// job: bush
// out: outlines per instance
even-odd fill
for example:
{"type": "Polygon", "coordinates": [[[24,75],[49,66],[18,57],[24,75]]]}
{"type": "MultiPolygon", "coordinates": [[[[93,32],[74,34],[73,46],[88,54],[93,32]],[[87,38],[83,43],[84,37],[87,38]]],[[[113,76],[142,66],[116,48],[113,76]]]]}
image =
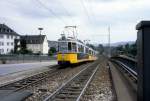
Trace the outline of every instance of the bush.
{"type": "Polygon", "coordinates": [[[51,47],[48,52],[48,55],[51,56],[57,52],[55,47],[51,47]]]}

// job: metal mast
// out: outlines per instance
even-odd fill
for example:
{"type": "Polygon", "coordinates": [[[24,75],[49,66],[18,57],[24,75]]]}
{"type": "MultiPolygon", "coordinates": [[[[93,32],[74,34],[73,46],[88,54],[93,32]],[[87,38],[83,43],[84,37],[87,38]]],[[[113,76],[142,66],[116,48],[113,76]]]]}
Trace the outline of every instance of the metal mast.
{"type": "Polygon", "coordinates": [[[108,50],[108,56],[111,57],[111,52],[110,39],[110,25],[108,28],[108,48],[109,52],[108,50]]]}

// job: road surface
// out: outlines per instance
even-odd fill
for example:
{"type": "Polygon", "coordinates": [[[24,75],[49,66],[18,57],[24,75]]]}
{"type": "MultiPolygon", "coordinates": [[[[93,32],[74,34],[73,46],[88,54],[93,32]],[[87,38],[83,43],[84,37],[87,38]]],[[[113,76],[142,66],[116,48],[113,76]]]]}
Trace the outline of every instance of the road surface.
{"type": "Polygon", "coordinates": [[[56,60],[52,60],[48,62],[41,62],[31,63],[27,63],[13,64],[1,64],[0,67],[0,76],[2,76],[15,73],[23,71],[26,71],[32,69],[33,70],[34,69],[43,68],[48,66],[57,64],[57,61],[56,60]]]}

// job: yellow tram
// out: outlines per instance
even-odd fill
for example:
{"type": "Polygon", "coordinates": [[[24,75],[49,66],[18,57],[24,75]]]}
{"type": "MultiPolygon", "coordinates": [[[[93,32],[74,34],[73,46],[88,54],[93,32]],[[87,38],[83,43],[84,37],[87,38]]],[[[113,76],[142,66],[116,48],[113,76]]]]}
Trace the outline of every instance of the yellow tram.
{"type": "Polygon", "coordinates": [[[81,41],[77,39],[72,37],[67,37],[66,39],[65,35],[61,35],[63,36],[58,40],[58,49],[57,60],[59,65],[70,64],[75,64],[88,61],[93,61],[97,59],[96,55],[97,53],[98,52],[94,50],[81,41]]]}

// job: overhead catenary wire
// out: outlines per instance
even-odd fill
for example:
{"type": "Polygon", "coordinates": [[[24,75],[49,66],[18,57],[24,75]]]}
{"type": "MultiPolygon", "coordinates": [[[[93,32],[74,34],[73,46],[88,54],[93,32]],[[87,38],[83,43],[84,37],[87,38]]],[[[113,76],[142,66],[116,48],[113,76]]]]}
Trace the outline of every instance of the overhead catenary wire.
{"type": "MultiPolygon", "coordinates": [[[[90,7],[89,6],[90,10],[86,7],[89,5],[85,5],[85,0],[80,0],[82,6],[84,10],[85,14],[87,17],[88,21],[91,25],[92,26],[94,22],[93,23],[94,19],[93,21],[92,16],[94,17],[94,14],[93,13],[90,13],[90,11],[92,12],[92,8],[91,4],[89,2],[89,0],[86,0],[86,4],[88,4],[90,4],[90,7]]],[[[95,33],[95,30],[92,30],[92,35],[96,34],[95,33]]]]}
{"type": "Polygon", "coordinates": [[[87,1],[89,5],[89,9],[91,13],[91,17],[92,15],[91,19],[93,23],[95,20],[95,14],[93,10],[93,6],[94,8],[93,3],[93,2],[89,0],[85,0],[87,1]]]}
{"type": "Polygon", "coordinates": [[[60,6],[61,4],[61,6],[64,10],[64,11],[68,17],[70,17],[72,23],[74,23],[74,21],[71,16],[71,15],[67,9],[65,9],[67,8],[63,6],[61,1],[59,0],[57,0],[57,2],[60,6]]]}
{"type": "Polygon", "coordinates": [[[48,11],[60,21],[65,25],[67,25],[66,22],[60,17],[56,15],[58,14],[54,14],[56,13],[50,8],[49,8],[43,3],[39,0],[34,0],[37,2],[44,8],[48,11]]]}
{"type": "Polygon", "coordinates": [[[85,14],[87,17],[89,22],[91,23],[91,19],[89,15],[89,13],[85,5],[84,0],[80,0],[82,6],[84,10],[85,14]]]}
{"type": "MultiPolygon", "coordinates": [[[[89,9],[90,15],[91,15],[90,20],[93,20],[91,21],[94,25],[94,22],[96,22],[96,18],[95,14],[93,10],[94,6],[92,0],[86,0],[89,5],[89,9]]],[[[99,36],[103,37],[107,37],[108,39],[108,46],[110,46],[110,25],[108,28],[109,34],[108,35],[106,34],[102,34],[98,35],[99,36]]],[[[88,5],[87,4],[87,6],[88,6],[88,5]]],[[[93,35],[92,36],[93,38],[93,35]]],[[[96,36],[97,37],[97,34],[96,36]]]]}

